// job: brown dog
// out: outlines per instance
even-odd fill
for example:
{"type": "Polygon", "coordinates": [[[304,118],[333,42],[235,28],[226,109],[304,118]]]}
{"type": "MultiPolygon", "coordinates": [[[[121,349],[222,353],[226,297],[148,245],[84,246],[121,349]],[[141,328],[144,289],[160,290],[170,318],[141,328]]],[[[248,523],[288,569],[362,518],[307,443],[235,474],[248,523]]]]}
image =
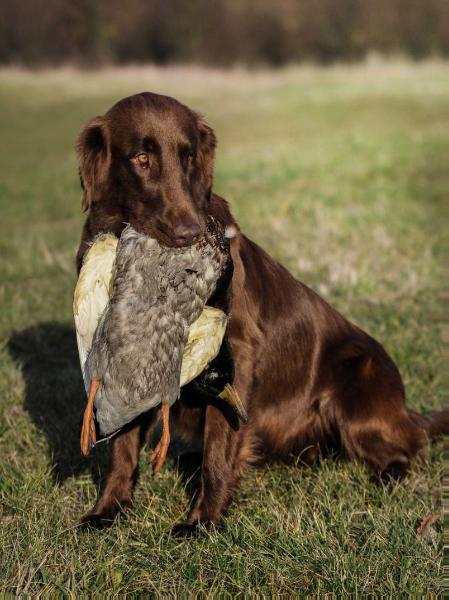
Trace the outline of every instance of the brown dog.
{"type": "MultiPolygon", "coordinates": [[[[426,437],[449,431],[449,412],[428,419],[406,409],[404,389],[398,369],[379,343],[343,317],[239,231],[225,200],[212,193],[215,134],[200,116],[172,98],[144,92],[121,101],[102,117],[94,118],[81,133],[77,145],[84,196],[83,209],[89,211],[77,257],[78,270],[90,241],[102,230],[120,234],[126,222],[170,246],[190,245],[202,235],[206,214],[212,214],[226,226],[234,226],[238,232],[231,245],[234,273],[219,285],[211,303],[231,311],[227,334],[235,367],[234,384],[250,416],[247,426],[234,424],[217,405],[197,403],[187,389],[172,410],[172,427],[185,437],[203,436],[203,453],[200,486],[186,521],[177,529],[189,532],[199,523],[218,523],[234,494],[246,464],[263,455],[273,457],[301,456],[301,461],[310,461],[327,449],[338,449],[352,460],[364,460],[379,475],[403,476],[419,453],[426,449],[426,437]]],[[[157,417],[152,412],[134,422],[111,441],[109,472],[96,506],[83,517],[83,523],[94,526],[109,526],[118,512],[130,505],[137,475],[139,451],[147,430],[157,417]]]]}

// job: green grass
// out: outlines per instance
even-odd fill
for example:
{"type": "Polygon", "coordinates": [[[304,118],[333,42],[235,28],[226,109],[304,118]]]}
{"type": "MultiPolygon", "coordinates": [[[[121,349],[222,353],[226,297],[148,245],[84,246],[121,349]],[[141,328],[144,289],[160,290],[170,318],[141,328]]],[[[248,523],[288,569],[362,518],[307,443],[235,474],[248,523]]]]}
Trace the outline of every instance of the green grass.
{"type": "Polygon", "coordinates": [[[323,69],[301,68],[272,73],[219,72],[190,69],[143,69],[82,73],[67,71],[33,74],[10,71],[0,73],[0,117],[2,140],[0,171],[1,230],[0,241],[0,591],[32,594],[130,593],[144,590],[161,594],[272,592],[282,593],[391,594],[439,591],[440,521],[426,537],[416,536],[416,528],[428,512],[439,512],[440,450],[433,448],[431,465],[420,465],[403,484],[388,489],[374,485],[364,467],[326,460],[312,469],[273,465],[249,472],[221,530],[201,533],[197,539],[179,540],[170,536],[170,525],[185,516],[187,494],[172,462],[154,479],[143,452],[135,506],[128,519],[103,532],[81,533],[76,521],[93,503],[105,468],[105,448],[97,449],[89,460],[83,460],[78,449],[78,425],[84,398],[73,332],[71,300],[75,280],[74,257],[83,220],[73,143],[84,123],[123,96],[146,89],[171,94],[204,113],[217,131],[219,141],[215,190],[229,199],[243,229],[337,308],[383,342],[401,368],[411,406],[426,412],[444,405],[445,395],[440,363],[439,320],[442,308],[443,205],[449,188],[449,65],[433,63],[418,66],[400,64],[323,69]]]}

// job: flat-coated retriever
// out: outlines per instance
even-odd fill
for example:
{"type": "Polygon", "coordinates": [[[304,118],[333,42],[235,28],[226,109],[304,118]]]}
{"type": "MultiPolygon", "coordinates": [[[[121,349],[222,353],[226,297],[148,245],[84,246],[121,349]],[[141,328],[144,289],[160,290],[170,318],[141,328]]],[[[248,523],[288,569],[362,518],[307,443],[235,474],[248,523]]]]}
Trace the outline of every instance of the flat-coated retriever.
{"type": "MultiPolygon", "coordinates": [[[[212,214],[224,227],[233,226],[237,233],[230,243],[234,274],[220,283],[211,303],[230,312],[227,337],[234,365],[234,384],[248,412],[249,422],[243,425],[232,422],[218,404],[195,402],[191,393],[184,393],[172,409],[172,427],[185,437],[202,436],[203,452],[200,486],[186,521],[178,526],[178,531],[190,532],[199,523],[218,523],[234,495],[246,465],[262,456],[283,458],[300,454],[302,461],[310,461],[327,449],[337,449],[351,460],[363,460],[380,476],[402,477],[418,455],[426,452],[426,438],[449,431],[449,410],[428,419],[406,408],[404,388],[398,369],[381,344],[346,319],[239,231],[226,201],[212,192],[215,134],[202,117],[173,98],[150,93],[142,93],[121,100],[103,116],[94,118],[80,134],[77,144],[83,193],[83,209],[89,211],[77,256],[78,270],[90,241],[102,230],[120,234],[126,223],[170,246],[190,245],[202,236],[206,214],[212,214]]],[[[137,474],[139,453],[145,433],[157,417],[156,411],[135,421],[110,441],[110,464],[105,484],[94,507],[82,518],[85,525],[109,526],[118,512],[131,504],[137,474]]]]}

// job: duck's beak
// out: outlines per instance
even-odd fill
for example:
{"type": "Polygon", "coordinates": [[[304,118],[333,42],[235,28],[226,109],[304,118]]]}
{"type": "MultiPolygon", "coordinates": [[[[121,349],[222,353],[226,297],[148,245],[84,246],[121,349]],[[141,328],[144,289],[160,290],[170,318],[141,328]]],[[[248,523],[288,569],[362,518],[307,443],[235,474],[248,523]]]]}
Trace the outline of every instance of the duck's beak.
{"type": "Polygon", "coordinates": [[[229,384],[226,384],[222,392],[218,396],[230,405],[237,415],[244,423],[248,423],[248,415],[244,406],[237,392],[233,386],[229,384]]]}

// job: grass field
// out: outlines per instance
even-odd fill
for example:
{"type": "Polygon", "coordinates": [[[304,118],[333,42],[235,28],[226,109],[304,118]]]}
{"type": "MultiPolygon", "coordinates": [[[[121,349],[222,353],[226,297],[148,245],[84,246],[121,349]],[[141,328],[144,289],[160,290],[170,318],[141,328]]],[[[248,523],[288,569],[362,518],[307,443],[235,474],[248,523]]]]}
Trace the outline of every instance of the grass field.
{"type": "Polygon", "coordinates": [[[428,513],[439,513],[440,448],[433,448],[431,465],[420,465],[402,485],[386,488],[373,485],[365,468],[327,459],[312,469],[272,464],[249,473],[221,531],[202,532],[197,539],[181,540],[171,537],[170,525],[184,517],[188,499],[173,462],[154,480],[143,452],[135,507],[129,517],[105,532],[81,533],[76,521],[93,503],[104,472],[105,452],[101,447],[87,461],[80,457],[77,428],[84,399],[71,316],[71,298],[75,281],[74,258],[83,218],[80,212],[80,192],[73,146],[76,135],[88,118],[101,113],[122,96],[147,89],[173,95],[206,114],[219,136],[215,190],[230,200],[242,228],[301,279],[384,344],[399,365],[406,384],[409,404],[425,413],[444,405],[445,398],[440,357],[439,321],[442,309],[443,204],[449,190],[449,64],[431,63],[418,66],[405,63],[322,69],[296,68],[274,73],[218,72],[195,69],[137,69],[82,73],[65,71],[36,74],[0,71],[0,116],[2,143],[0,170],[1,233],[0,242],[0,591],[18,594],[120,594],[145,591],[161,594],[270,593],[401,594],[438,590],[441,520],[420,537],[415,530],[428,513]]]}

